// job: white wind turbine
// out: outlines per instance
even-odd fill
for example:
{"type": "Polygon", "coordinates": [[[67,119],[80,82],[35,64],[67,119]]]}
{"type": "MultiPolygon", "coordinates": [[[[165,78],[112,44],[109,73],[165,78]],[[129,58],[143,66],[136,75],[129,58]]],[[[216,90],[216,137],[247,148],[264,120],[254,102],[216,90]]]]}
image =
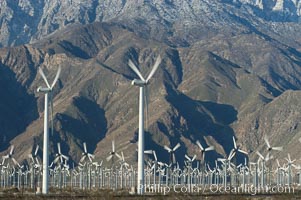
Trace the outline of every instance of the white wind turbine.
{"type": "Polygon", "coordinates": [[[64,158],[67,162],[69,160],[68,156],[67,156],[63,154],[62,155],[60,143],[57,143],[58,152],[55,156],[55,158],[53,162],[57,164],[59,160],[61,162],[58,164],[63,164],[64,162],[64,158]]]}
{"type": "MultiPolygon", "coordinates": [[[[238,152],[239,152],[245,155],[246,156],[249,154],[247,152],[242,150],[239,145],[236,144],[236,141],[234,135],[233,137],[233,149],[231,151],[233,154],[233,156],[236,156],[238,152]]],[[[238,161],[235,160],[235,164],[238,164],[236,162],[238,161]]]]}
{"type": "Polygon", "coordinates": [[[211,151],[214,150],[214,146],[209,146],[206,148],[204,148],[201,144],[199,140],[197,140],[196,143],[200,149],[200,151],[202,155],[202,162],[205,163],[205,152],[211,151]]]}
{"type": "Polygon", "coordinates": [[[266,137],[265,135],[264,139],[267,146],[267,149],[269,153],[271,150],[282,151],[283,149],[283,147],[272,147],[269,142],[268,139],[267,135],[266,137]]]}
{"type": "Polygon", "coordinates": [[[115,156],[116,156],[120,159],[122,159],[120,155],[115,151],[115,142],[116,141],[112,140],[112,151],[108,154],[111,154],[105,159],[108,161],[112,160],[112,166],[111,166],[112,168],[114,163],[115,165],[114,160],[115,156]]]}
{"type": "MultiPolygon", "coordinates": [[[[152,77],[156,71],[161,61],[161,57],[159,55],[150,73],[146,79],[142,76],[140,72],[133,62],[129,60],[128,64],[131,69],[137,74],[140,79],[135,79],[132,81],[132,85],[138,86],[140,88],[139,101],[139,124],[138,145],[138,175],[137,184],[138,188],[137,193],[139,194],[143,194],[144,192],[144,187],[143,189],[144,181],[144,101],[146,98],[147,94],[145,94],[147,85],[149,84],[149,81],[152,77]]],[[[146,112],[148,112],[147,105],[146,106],[146,112]]]]}
{"type": "Polygon", "coordinates": [[[15,160],[14,156],[13,158],[14,150],[14,144],[13,146],[12,144],[10,152],[6,155],[4,156],[2,156],[3,160],[2,164],[3,162],[3,165],[8,158],[9,161],[7,162],[10,162],[10,159],[16,167],[17,166],[20,164],[15,160]]]}
{"type": "Polygon", "coordinates": [[[92,163],[93,160],[95,156],[93,154],[89,153],[88,154],[86,142],[83,143],[84,151],[83,153],[82,151],[82,156],[80,160],[80,162],[82,162],[86,159],[87,159],[92,163]]]}
{"type": "MultiPolygon", "coordinates": [[[[45,93],[45,102],[44,107],[45,105],[44,112],[44,127],[43,146],[43,172],[42,189],[42,193],[47,195],[49,186],[48,180],[49,178],[49,168],[48,170],[49,162],[49,151],[48,153],[49,145],[49,141],[48,122],[48,105],[49,107],[48,98],[49,93],[51,97],[51,95],[52,91],[59,77],[61,71],[61,67],[59,67],[57,73],[53,82],[50,86],[47,79],[42,69],[40,68],[39,67],[39,72],[43,79],[47,87],[38,87],[37,92],[40,92],[45,93]]],[[[51,108],[51,114],[52,112],[52,98],[50,98],[51,108]]],[[[53,128],[52,126],[52,130],[53,132],[53,128]]]]}
{"type": "Polygon", "coordinates": [[[167,150],[170,155],[170,164],[174,164],[176,163],[175,152],[181,145],[179,144],[181,143],[177,143],[175,147],[173,148],[169,148],[168,146],[164,145],[164,149],[167,150]]]}

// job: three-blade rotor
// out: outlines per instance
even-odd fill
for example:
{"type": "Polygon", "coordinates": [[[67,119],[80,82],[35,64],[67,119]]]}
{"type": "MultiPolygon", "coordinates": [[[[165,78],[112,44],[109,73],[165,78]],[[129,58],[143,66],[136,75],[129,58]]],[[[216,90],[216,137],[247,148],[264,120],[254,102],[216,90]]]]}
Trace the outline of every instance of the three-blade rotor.
{"type": "Polygon", "coordinates": [[[146,123],[146,129],[148,126],[148,108],[149,100],[148,95],[149,97],[147,86],[148,85],[150,80],[153,76],[154,74],[157,70],[161,62],[161,58],[162,57],[158,56],[152,69],[146,79],[144,78],[139,70],[134,63],[130,60],[129,60],[128,64],[129,66],[136,74],[140,79],[135,79],[132,81],[132,85],[136,85],[137,86],[142,87],[145,89],[145,93],[143,98],[144,98],[145,105],[146,123]]]}
{"type": "Polygon", "coordinates": [[[39,92],[50,93],[50,110],[51,122],[51,126],[52,136],[53,134],[53,104],[52,91],[59,78],[61,72],[61,68],[60,65],[57,71],[56,75],[51,85],[49,83],[42,69],[43,68],[39,68],[39,72],[43,79],[47,87],[45,88],[40,86],[37,90],[39,92]]]}

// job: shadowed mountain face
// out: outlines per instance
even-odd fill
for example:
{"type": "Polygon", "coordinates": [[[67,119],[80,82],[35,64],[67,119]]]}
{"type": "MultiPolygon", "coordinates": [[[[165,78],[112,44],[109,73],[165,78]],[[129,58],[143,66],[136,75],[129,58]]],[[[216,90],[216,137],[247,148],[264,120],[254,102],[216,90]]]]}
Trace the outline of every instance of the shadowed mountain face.
{"type": "MultiPolygon", "coordinates": [[[[43,25],[36,21],[38,28],[34,29],[28,38],[19,36],[17,41],[10,33],[10,41],[2,46],[32,42],[28,44],[0,49],[0,110],[0,141],[2,154],[6,152],[10,144],[15,144],[15,157],[20,161],[25,160],[35,144],[42,146],[44,95],[36,92],[37,87],[45,84],[36,69],[42,67],[51,83],[59,65],[62,69],[61,76],[53,92],[53,132],[50,136],[50,149],[53,156],[56,151],[56,142],[62,143],[62,152],[71,156],[72,160],[79,161],[84,142],[88,143],[88,151],[96,153],[96,159],[104,159],[111,150],[111,141],[115,140],[118,151],[123,151],[127,161],[133,162],[136,158],[138,123],[138,87],[131,86],[131,82],[136,76],[127,65],[129,58],[138,66],[144,76],[148,75],[158,55],[163,59],[148,88],[149,98],[148,126],[145,135],[146,149],[155,149],[159,159],[169,163],[169,157],[163,146],[173,146],[180,142],[181,147],[176,153],[177,160],[182,164],[185,153],[191,156],[195,154],[201,159],[196,143],[198,139],[205,147],[212,144],[216,150],[206,155],[206,160],[213,161],[216,157],[227,156],[233,147],[232,136],[236,137],[243,148],[248,151],[264,150],[263,135],[269,135],[272,145],[285,146],[283,155],[288,152],[297,155],[298,150],[297,140],[301,135],[298,122],[301,116],[299,106],[301,82],[301,47],[298,32],[301,27],[297,20],[273,20],[258,16],[265,8],[246,1],[182,1],[181,6],[179,1],[137,1],[133,8],[129,1],[116,2],[116,10],[107,10],[101,15],[100,4],[94,1],[78,4],[85,7],[79,10],[81,14],[75,14],[76,6],[70,8],[70,18],[65,27],[57,26],[44,30],[47,23],[55,18],[68,1],[58,5],[53,2],[57,9],[50,18],[46,17],[43,25]]],[[[26,4],[21,0],[18,5],[7,2],[6,7],[18,9],[26,4]]],[[[43,11],[33,10],[33,15],[38,13],[44,17],[43,11]]],[[[39,1],[38,5],[45,8],[46,3],[39,1]]],[[[237,159],[238,163],[243,158],[240,154],[237,159]]],[[[103,1],[105,6],[109,6],[109,2],[103,1]]],[[[296,19],[300,16],[296,10],[296,19]]]]}

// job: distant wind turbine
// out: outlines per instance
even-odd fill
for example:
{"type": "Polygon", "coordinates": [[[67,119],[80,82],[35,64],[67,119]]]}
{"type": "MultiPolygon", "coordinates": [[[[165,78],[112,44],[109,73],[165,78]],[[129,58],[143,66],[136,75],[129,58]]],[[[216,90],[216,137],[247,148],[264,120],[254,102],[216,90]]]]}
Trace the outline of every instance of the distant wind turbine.
{"type": "Polygon", "coordinates": [[[167,147],[169,146],[164,145],[164,149],[167,150],[170,155],[170,164],[174,164],[176,163],[175,152],[181,145],[179,144],[181,143],[177,143],[175,147],[171,148],[167,147]]]}
{"type": "Polygon", "coordinates": [[[199,141],[198,139],[196,142],[196,143],[200,149],[200,151],[202,155],[202,162],[206,163],[205,162],[205,152],[211,151],[214,150],[214,146],[209,146],[206,148],[203,147],[199,141]]]}
{"type": "Polygon", "coordinates": [[[264,139],[267,146],[267,149],[270,153],[271,150],[282,151],[283,149],[283,147],[275,147],[271,146],[269,140],[268,142],[268,137],[266,136],[265,135],[264,139]]]}
{"type": "Polygon", "coordinates": [[[85,142],[83,143],[84,151],[83,153],[82,151],[82,156],[80,160],[80,162],[82,162],[86,159],[88,159],[92,164],[93,158],[94,160],[94,155],[90,153],[88,153],[87,148],[87,146],[85,142]]]}

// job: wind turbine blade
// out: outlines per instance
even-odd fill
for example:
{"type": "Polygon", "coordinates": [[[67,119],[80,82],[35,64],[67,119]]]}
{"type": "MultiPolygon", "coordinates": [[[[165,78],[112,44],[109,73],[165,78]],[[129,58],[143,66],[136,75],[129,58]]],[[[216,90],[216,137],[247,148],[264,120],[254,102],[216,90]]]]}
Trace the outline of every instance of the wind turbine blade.
{"type": "Polygon", "coordinates": [[[289,152],[288,155],[288,161],[291,162],[291,158],[289,152]]]}
{"type": "Polygon", "coordinates": [[[153,156],[154,154],[155,161],[157,161],[157,156],[155,151],[153,151],[153,156]]]}
{"type": "Polygon", "coordinates": [[[91,163],[92,163],[93,160],[95,156],[91,154],[88,154],[88,157],[91,163]]]}
{"type": "Polygon", "coordinates": [[[83,158],[80,159],[80,162],[83,162],[86,156],[85,155],[81,157],[83,158]]]}
{"type": "Polygon", "coordinates": [[[280,166],[280,164],[278,159],[276,159],[277,165],[279,168],[280,166]]]}
{"type": "Polygon", "coordinates": [[[201,150],[202,151],[204,151],[204,149],[198,139],[196,142],[196,143],[199,147],[201,150]]]}
{"type": "Polygon", "coordinates": [[[247,155],[249,154],[247,152],[240,149],[238,149],[239,152],[244,154],[247,155]]]}
{"type": "Polygon", "coordinates": [[[206,148],[205,151],[209,151],[214,150],[214,146],[210,146],[206,148]]]}
{"type": "Polygon", "coordinates": [[[147,154],[153,154],[153,151],[151,150],[145,150],[144,153],[147,154]]]}
{"type": "Polygon", "coordinates": [[[112,152],[116,153],[115,152],[115,142],[116,141],[112,140],[112,152]]]}
{"type": "Polygon", "coordinates": [[[87,153],[87,149],[86,142],[84,142],[83,145],[84,149],[84,153],[87,153]]]}
{"type": "Polygon", "coordinates": [[[107,161],[111,160],[113,155],[109,155],[106,159],[107,161]]]}
{"type": "Polygon", "coordinates": [[[175,152],[173,152],[172,155],[172,164],[176,163],[175,152]]]}
{"type": "Polygon", "coordinates": [[[298,139],[301,144],[301,137],[298,139]]]}
{"type": "Polygon", "coordinates": [[[193,162],[196,158],[196,155],[194,155],[192,159],[193,162]]]}
{"type": "Polygon", "coordinates": [[[270,153],[268,153],[265,159],[265,161],[267,161],[273,159],[273,155],[271,156],[270,157],[270,153]]]}
{"type": "Polygon", "coordinates": [[[67,162],[69,159],[69,157],[65,155],[62,155],[62,156],[67,162]]]}
{"type": "Polygon", "coordinates": [[[176,143],[178,144],[173,148],[173,151],[175,151],[181,146],[180,143],[176,143]]]}
{"type": "Polygon", "coordinates": [[[279,151],[283,151],[283,147],[272,147],[273,150],[279,151]]]}
{"type": "Polygon", "coordinates": [[[164,149],[168,151],[169,152],[173,151],[168,147],[169,146],[164,145],[164,149]]]}
{"type": "Polygon", "coordinates": [[[297,165],[293,164],[292,165],[295,169],[299,169],[299,167],[297,165]]]}
{"type": "Polygon", "coordinates": [[[44,73],[42,69],[43,68],[39,68],[39,72],[42,77],[44,80],[44,81],[49,89],[50,88],[51,88],[44,73]]]}
{"type": "Polygon", "coordinates": [[[121,160],[122,160],[122,157],[117,153],[115,153],[116,156],[121,160]]]}
{"type": "Polygon", "coordinates": [[[234,149],[232,149],[229,155],[228,160],[230,160],[234,157],[236,153],[235,153],[234,149]]]}
{"type": "Polygon", "coordinates": [[[185,154],[185,158],[190,161],[191,161],[190,157],[189,156],[185,154]]]}
{"type": "Polygon", "coordinates": [[[18,166],[20,164],[14,159],[16,158],[12,158],[13,163],[18,166]]]}
{"type": "Polygon", "coordinates": [[[9,155],[12,155],[14,152],[14,145],[12,145],[11,148],[9,155]]]}
{"type": "Polygon", "coordinates": [[[40,163],[37,157],[35,159],[37,164],[40,165],[40,163]]]}
{"type": "Polygon", "coordinates": [[[34,156],[38,156],[37,155],[39,149],[39,145],[37,145],[34,153],[34,156]]]}
{"type": "Polygon", "coordinates": [[[88,153],[88,157],[91,157],[93,160],[95,157],[95,155],[88,153]]]}
{"type": "Polygon", "coordinates": [[[135,65],[130,59],[128,63],[128,64],[131,69],[137,74],[142,81],[146,81],[145,80],[138,69],[135,65]]]}
{"type": "Polygon", "coordinates": [[[160,54],[157,58],[155,63],[149,75],[146,80],[147,83],[152,77],[158,68],[159,64],[161,63],[161,59],[160,54]]]}
{"type": "Polygon", "coordinates": [[[124,162],[125,161],[123,152],[121,152],[121,160],[124,162]]]}
{"type": "Polygon", "coordinates": [[[256,154],[263,160],[264,160],[264,156],[258,151],[256,151],[256,154]]]}
{"type": "Polygon", "coordinates": [[[268,138],[265,134],[264,140],[266,143],[268,148],[270,148],[271,147],[269,141],[268,142],[268,138]]]}
{"type": "Polygon", "coordinates": [[[61,67],[59,66],[57,73],[53,82],[51,86],[51,90],[53,88],[57,81],[60,75],[61,71],[61,67]]]}
{"type": "Polygon", "coordinates": [[[233,135],[233,139],[234,149],[237,149],[236,140],[235,142],[235,137],[233,135]]]}
{"type": "Polygon", "coordinates": [[[59,154],[61,154],[61,148],[60,143],[57,143],[58,151],[59,154]]]}
{"type": "Polygon", "coordinates": [[[52,162],[57,163],[60,158],[60,156],[57,156],[54,160],[54,161],[52,162]]]}

